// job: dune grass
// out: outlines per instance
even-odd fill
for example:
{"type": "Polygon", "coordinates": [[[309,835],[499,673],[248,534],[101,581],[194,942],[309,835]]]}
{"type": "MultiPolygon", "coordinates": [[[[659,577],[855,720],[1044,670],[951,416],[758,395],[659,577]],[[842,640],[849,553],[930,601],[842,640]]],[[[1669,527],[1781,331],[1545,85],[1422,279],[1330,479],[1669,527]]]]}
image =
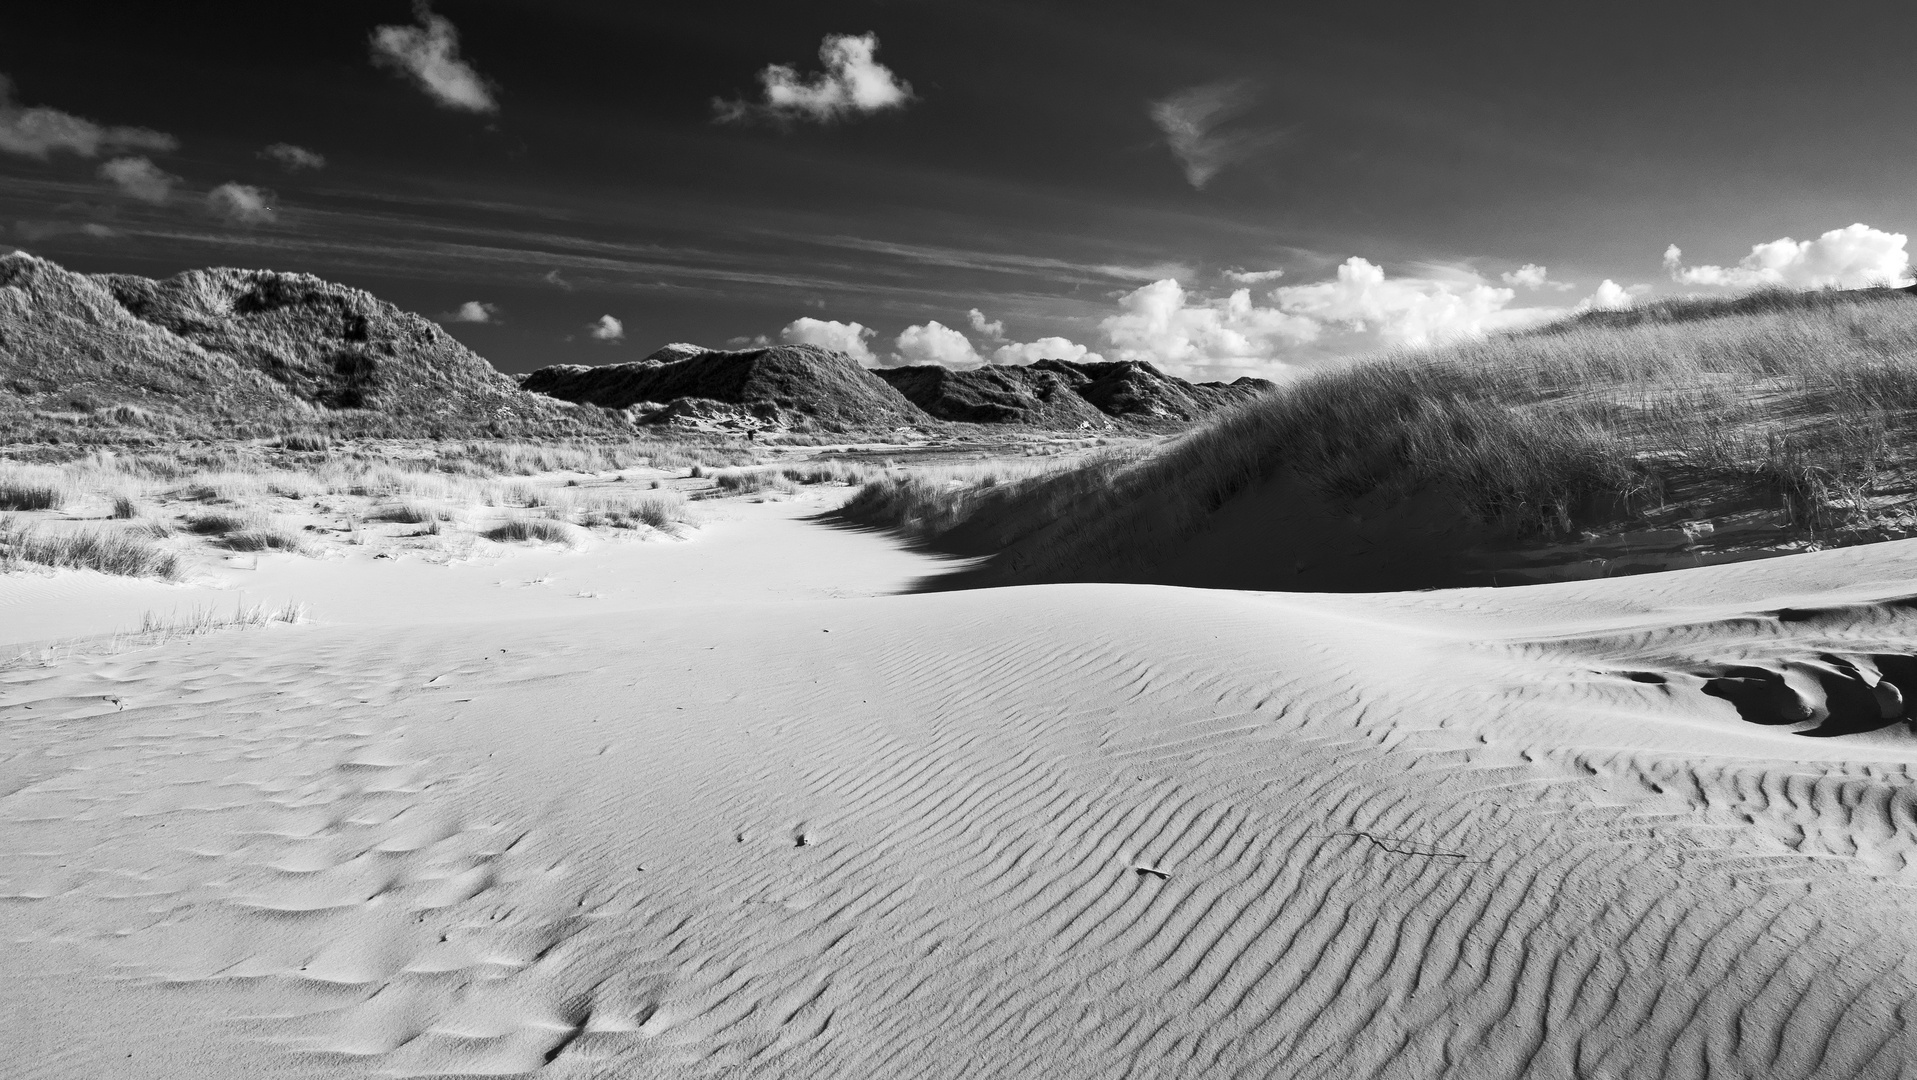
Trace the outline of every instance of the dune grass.
{"type": "Polygon", "coordinates": [[[527,518],[506,521],[482,533],[485,539],[503,543],[518,542],[548,542],[571,546],[575,539],[572,529],[561,522],[545,518],[527,518]]]}
{"type": "Polygon", "coordinates": [[[86,569],[119,576],[176,579],[181,573],[180,557],[154,543],[150,537],[129,529],[90,529],[57,533],[6,519],[0,521],[0,570],[27,566],[86,569]]]}
{"type": "Polygon", "coordinates": [[[1917,299],[1894,289],[1847,293],[1765,293],[1729,300],[1663,302],[1632,313],[1592,313],[1528,332],[1377,359],[1299,379],[1151,453],[1107,450],[1069,468],[1018,479],[951,483],[900,473],[867,484],[845,509],[850,518],[897,528],[958,551],[989,554],[1019,544],[1020,579],[1035,580],[1140,565],[1204,527],[1209,516],[1232,497],[1283,473],[1338,503],[1388,502],[1435,490],[1461,514],[1521,536],[1556,537],[1631,526],[1659,513],[1704,517],[1754,508],[1774,508],[1803,536],[1871,538],[1876,517],[1911,502],[1917,446],[1917,299]]]}

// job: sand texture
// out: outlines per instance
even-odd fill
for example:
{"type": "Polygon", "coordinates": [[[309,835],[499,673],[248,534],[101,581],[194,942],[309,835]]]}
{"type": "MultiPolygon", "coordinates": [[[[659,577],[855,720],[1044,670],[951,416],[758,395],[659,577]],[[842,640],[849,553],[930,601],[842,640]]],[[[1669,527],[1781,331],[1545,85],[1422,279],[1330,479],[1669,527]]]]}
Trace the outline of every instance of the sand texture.
{"type": "MultiPolygon", "coordinates": [[[[334,562],[324,591],[271,556],[255,590],[305,590],[314,621],[65,656],[0,672],[0,1025],[10,1076],[34,1078],[498,1075],[696,1077],[1889,1077],[1917,1071],[1911,886],[1917,883],[1917,737],[1879,705],[1896,658],[1917,651],[1917,541],[1659,575],[1513,589],[1365,595],[1250,593],[1136,585],[1058,585],[930,594],[898,592],[928,562],[867,534],[830,530],[773,505],[742,508],[683,545],[512,556],[481,568],[334,562]],[[1809,710],[1798,720],[1756,723],[1706,687],[1732,669],[1771,671],[1809,710]]],[[[5,581],[16,617],[126,587],[76,575],[5,581]]]]}

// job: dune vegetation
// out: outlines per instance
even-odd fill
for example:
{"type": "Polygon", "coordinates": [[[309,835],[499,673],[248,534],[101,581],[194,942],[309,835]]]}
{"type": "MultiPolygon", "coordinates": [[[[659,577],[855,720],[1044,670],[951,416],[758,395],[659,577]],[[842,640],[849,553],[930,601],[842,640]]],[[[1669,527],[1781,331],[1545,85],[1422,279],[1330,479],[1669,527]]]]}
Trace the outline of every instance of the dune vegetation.
{"type": "MultiPolygon", "coordinates": [[[[1592,312],[1527,332],[1384,357],[1300,379],[1157,450],[1107,451],[1070,467],[1020,479],[984,476],[976,482],[894,473],[868,484],[845,510],[852,520],[893,527],[947,550],[994,557],[971,581],[1151,580],[1234,501],[1275,484],[1318,505],[1297,512],[1367,517],[1417,502],[1422,516],[1452,519],[1471,542],[1530,549],[1639,537],[1674,537],[1684,550],[1734,556],[1917,534],[1910,469],[1917,445],[1917,299],[1900,290],[1767,292],[1731,299],[1666,301],[1623,312],[1592,312]]],[[[1406,544],[1429,540],[1406,531],[1406,544]]]]}

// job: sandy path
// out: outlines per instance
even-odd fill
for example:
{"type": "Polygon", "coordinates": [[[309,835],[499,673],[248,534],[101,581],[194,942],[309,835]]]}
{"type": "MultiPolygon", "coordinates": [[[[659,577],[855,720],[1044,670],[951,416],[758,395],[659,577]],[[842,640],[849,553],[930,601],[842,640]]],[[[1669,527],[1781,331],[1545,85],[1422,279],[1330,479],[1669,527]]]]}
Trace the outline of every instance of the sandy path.
{"type": "MultiPolygon", "coordinates": [[[[10,672],[0,692],[0,922],[7,952],[0,1030],[18,1076],[350,1076],[531,1072],[554,1076],[1896,1076],[1913,1054],[1909,854],[1917,831],[1910,737],[1882,732],[1824,740],[1745,723],[1681,674],[1702,659],[1911,644],[1917,615],[1868,604],[1812,623],[1739,618],[1777,596],[1876,599],[1917,570],[1917,545],[1900,544],[1684,574],[1518,591],[1315,597],[1126,586],[1060,586],[912,596],[730,598],[526,612],[507,605],[456,622],[367,617],[215,636],[10,672]],[[1624,670],[1667,672],[1663,685],[1631,681],[1624,670]]],[[[852,552],[846,592],[872,591],[873,538],[818,530],[821,548],[852,552]]],[[[742,525],[740,544],[788,539],[771,515],[742,525]]]]}

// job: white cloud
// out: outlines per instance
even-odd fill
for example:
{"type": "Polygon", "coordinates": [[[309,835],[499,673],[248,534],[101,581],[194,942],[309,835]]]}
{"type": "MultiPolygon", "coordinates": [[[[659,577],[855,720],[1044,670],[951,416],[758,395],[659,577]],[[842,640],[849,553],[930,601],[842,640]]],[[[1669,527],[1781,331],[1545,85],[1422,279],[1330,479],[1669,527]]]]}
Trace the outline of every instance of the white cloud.
{"type": "Polygon", "coordinates": [[[938,364],[948,367],[966,367],[979,365],[983,360],[963,333],[933,320],[921,325],[910,326],[900,333],[895,342],[896,351],[895,358],[901,364],[938,364]]]}
{"type": "Polygon", "coordinates": [[[981,334],[990,340],[1004,340],[1004,324],[1002,320],[988,320],[978,308],[969,309],[968,316],[970,325],[974,332],[981,334]]]}
{"type": "Polygon", "coordinates": [[[1757,245],[1734,267],[1707,265],[1684,267],[1681,249],[1673,243],[1664,254],[1664,264],[1674,281],[1684,284],[1743,287],[1778,286],[1801,289],[1830,288],[1854,289],[1883,284],[1908,284],[1911,276],[1905,234],[1884,232],[1858,222],[1845,228],[1828,231],[1815,240],[1799,242],[1787,237],[1757,245]]]}
{"type": "Polygon", "coordinates": [[[443,107],[478,113],[490,113],[498,110],[491,85],[459,53],[458,32],[449,19],[432,13],[422,0],[414,5],[418,26],[388,25],[375,28],[370,41],[373,62],[408,76],[425,92],[443,107]]]}
{"type": "Polygon", "coordinates": [[[1047,336],[1028,343],[1012,343],[1001,346],[994,353],[993,362],[1001,364],[1028,364],[1041,359],[1099,362],[1105,358],[1086,347],[1059,336],[1047,336]]]}
{"type": "Polygon", "coordinates": [[[1248,289],[1238,289],[1225,298],[1207,300],[1193,297],[1175,279],[1164,279],[1139,288],[1119,299],[1121,313],[1105,318],[1100,326],[1115,347],[1117,359],[1151,362],[1176,373],[1209,368],[1247,369],[1278,359],[1285,347],[1315,340],[1321,327],[1315,319],[1253,304],[1248,289]]]}
{"type": "Polygon", "coordinates": [[[593,339],[610,343],[616,343],[624,340],[625,334],[622,321],[608,314],[600,317],[590,330],[590,335],[593,339]]]}
{"type": "Polygon", "coordinates": [[[1572,310],[1578,312],[1593,310],[1619,310],[1631,307],[1639,296],[1649,292],[1651,287],[1645,284],[1638,284],[1627,287],[1618,284],[1610,279],[1604,279],[1592,295],[1580,301],[1572,310]]]}
{"type": "Polygon", "coordinates": [[[1277,288],[1270,294],[1284,312],[1377,335],[1387,344],[1416,346],[1523,325],[1543,317],[1542,312],[1557,314],[1557,309],[1507,309],[1516,294],[1512,289],[1494,286],[1473,274],[1452,274],[1447,276],[1389,278],[1381,267],[1355,255],[1340,266],[1333,281],[1277,288]]]}
{"type": "Polygon", "coordinates": [[[270,204],[273,194],[260,188],[229,181],[211,190],[206,197],[206,204],[209,210],[232,224],[255,225],[274,222],[277,214],[270,204]]]}
{"type": "Polygon", "coordinates": [[[1234,268],[1223,271],[1223,276],[1234,283],[1247,285],[1258,284],[1278,279],[1286,273],[1283,269],[1276,269],[1260,271],[1248,271],[1241,269],[1234,268]]]}
{"type": "Polygon", "coordinates": [[[792,64],[770,64],[759,73],[764,102],[713,100],[715,117],[724,123],[760,118],[828,122],[904,106],[912,97],[911,87],[873,57],[879,44],[876,34],[825,36],[818,53],[826,71],[803,77],[792,64]]]}
{"type": "Polygon", "coordinates": [[[134,150],[168,152],[178,148],[178,140],[168,134],[144,128],[121,126],[107,126],[48,107],[24,107],[14,100],[12,80],[0,74],[0,151],[45,160],[54,152],[67,152],[90,158],[100,154],[134,150]]]}
{"type": "Polygon", "coordinates": [[[1150,116],[1165,136],[1173,155],[1177,158],[1190,185],[1201,191],[1223,168],[1247,158],[1281,141],[1285,133],[1267,128],[1220,129],[1223,125],[1246,110],[1257,97],[1249,83],[1226,81],[1189,88],[1149,105],[1150,116]]]}
{"type": "Polygon", "coordinates": [[[844,353],[856,361],[867,366],[878,366],[878,360],[865,342],[876,332],[856,322],[846,323],[801,317],[787,324],[780,332],[780,340],[789,344],[808,344],[844,353]]]}
{"type": "Polygon", "coordinates": [[[1500,277],[1505,285],[1536,290],[1543,287],[1549,282],[1548,268],[1540,265],[1527,263],[1516,270],[1502,273],[1500,277]]]}
{"type": "Polygon", "coordinates": [[[497,305],[478,301],[467,301],[452,313],[442,316],[442,321],[457,323],[494,323],[498,321],[501,311],[497,305]]]}
{"type": "Polygon", "coordinates": [[[282,142],[270,145],[260,151],[259,156],[277,162],[286,172],[295,172],[305,169],[319,170],[325,167],[327,161],[323,155],[296,145],[282,142]]]}
{"type": "Polygon", "coordinates": [[[98,171],[98,176],[115,184],[121,192],[132,198],[155,204],[164,204],[170,198],[173,186],[181,179],[162,170],[146,157],[131,156],[112,159],[102,164],[98,171]]]}
{"type": "Polygon", "coordinates": [[[565,291],[574,291],[575,286],[561,275],[559,269],[555,268],[542,276],[543,280],[565,291]]]}

